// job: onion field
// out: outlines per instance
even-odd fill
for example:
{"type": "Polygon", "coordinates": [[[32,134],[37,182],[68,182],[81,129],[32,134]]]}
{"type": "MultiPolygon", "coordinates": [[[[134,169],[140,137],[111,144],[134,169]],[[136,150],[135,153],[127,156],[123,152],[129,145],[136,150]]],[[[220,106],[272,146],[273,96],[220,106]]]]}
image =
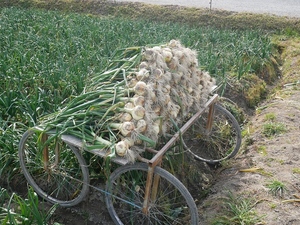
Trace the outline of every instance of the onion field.
{"type": "Polygon", "coordinates": [[[136,46],[151,46],[164,44],[173,39],[179,40],[184,46],[197,51],[198,62],[201,69],[209,72],[216,80],[218,85],[225,84],[229,78],[238,80],[249,73],[259,70],[269,61],[272,54],[272,44],[267,35],[258,30],[237,31],[228,29],[220,30],[207,27],[191,26],[174,23],[161,23],[138,20],[125,20],[121,18],[107,17],[98,17],[90,15],[65,13],[54,11],[12,8],[0,8],[0,146],[0,182],[8,182],[20,173],[17,150],[20,137],[28,128],[37,124],[40,118],[61,109],[75,97],[82,93],[89,77],[94,74],[104,72],[110,61],[110,57],[119,49],[136,46]]]}

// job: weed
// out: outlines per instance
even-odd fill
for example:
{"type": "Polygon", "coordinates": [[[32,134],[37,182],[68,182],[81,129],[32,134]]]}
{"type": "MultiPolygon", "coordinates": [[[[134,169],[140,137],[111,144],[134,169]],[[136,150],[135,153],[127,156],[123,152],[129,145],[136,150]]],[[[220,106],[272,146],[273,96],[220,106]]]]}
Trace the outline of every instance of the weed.
{"type": "Polygon", "coordinates": [[[283,123],[269,122],[263,125],[263,129],[262,134],[263,134],[267,137],[271,137],[282,133],[286,132],[286,128],[284,124],[283,123]]]}
{"type": "Polygon", "coordinates": [[[264,156],[266,156],[267,155],[266,146],[258,146],[257,151],[264,156]]]}
{"type": "Polygon", "coordinates": [[[269,181],[266,186],[273,195],[282,197],[287,188],[286,189],[286,185],[282,182],[277,180],[271,180],[273,181],[269,181]]]}
{"type": "Polygon", "coordinates": [[[275,209],[277,206],[277,204],[273,203],[269,204],[269,205],[271,209],[275,209]]]}
{"type": "Polygon", "coordinates": [[[224,159],[226,160],[222,160],[221,162],[218,163],[220,164],[216,164],[215,167],[220,166],[222,166],[220,167],[227,169],[225,168],[230,168],[234,165],[233,164],[232,160],[228,159],[224,159]]]}
{"type": "Polygon", "coordinates": [[[294,173],[300,174],[300,168],[293,168],[292,171],[294,173]]]}
{"type": "Polygon", "coordinates": [[[265,120],[268,121],[274,121],[276,119],[276,115],[273,113],[267,113],[265,116],[265,120]]]}
{"type": "Polygon", "coordinates": [[[251,74],[247,74],[247,76],[243,76],[240,82],[241,83],[246,102],[249,107],[254,108],[264,97],[266,93],[266,86],[267,88],[265,81],[264,81],[260,78],[255,75],[257,74],[253,74],[249,73],[251,74]]]}
{"type": "Polygon", "coordinates": [[[29,188],[28,193],[28,197],[29,198],[25,199],[20,196],[13,194],[9,197],[5,189],[0,189],[0,200],[3,201],[5,200],[6,202],[0,209],[0,216],[1,224],[25,224],[29,225],[38,224],[47,224],[51,217],[55,211],[58,205],[54,205],[47,211],[43,209],[39,206],[39,202],[37,194],[33,190],[32,188],[29,188]]]}
{"type": "Polygon", "coordinates": [[[247,225],[258,224],[263,221],[262,220],[263,216],[259,216],[255,210],[253,209],[256,203],[252,200],[247,198],[233,196],[230,192],[229,197],[225,199],[224,204],[224,215],[222,215],[213,220],[212,225],[247,225]]]}
{"type": "Polygon", "coordinates": [[[242,134],[241,132],[242,137],[247,137],[249,134],[249,130],[247,129],[242,130],[242,134]]]}
{"type": "MultiPolygon", "coordinates": [[[[8,197],[9,196],[6,189],[2,188],[0,188],[0,205],[4,205],[4,204],[8,197]]],[[[1,209],[0,211],[1,213],[1,209]]]]}

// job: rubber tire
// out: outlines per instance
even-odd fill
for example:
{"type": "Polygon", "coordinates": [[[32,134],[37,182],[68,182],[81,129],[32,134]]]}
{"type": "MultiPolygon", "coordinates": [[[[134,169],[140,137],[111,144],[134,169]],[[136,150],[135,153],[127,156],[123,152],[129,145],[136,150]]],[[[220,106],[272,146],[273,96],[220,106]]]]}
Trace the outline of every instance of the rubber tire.
{"type": "MultiPolygon", "coordinates": [[[[203,128],[206,125],[207,115],[201,116],[197,122],[182,136],[183,146],[193,155],[195,159],[200,160],[206,162],[210,164],[215,164],[227,159],[234,157],[238,152],[240,148],[242,140],[241,131],[240,126],[234,116],[226,109],[219,104],[215,104],[214,109],[214,115],[213,119],[214,121],[222,115],[222,121],[226,120],[227,124],[231,124],[231,131],[234,136],[233,142],[230,147],[231,151],[228,152],[224,147],[220,142],[219,144],[217,139],[218,137],[217,133],[212,139],[207,138],[206,141],[200,138],[198,140],[197,136],[202,137],[206,136],[203,135],[204,131],[202,132],[203,128]],[[210,150],[209,145],[215,141],[218,149],[223,153],[224,149],[226,152],[224,154],[220,154],[220,158],[211,158],[205,157],[208,155],[206,151],[210,150]]],[[[213,132],[219,132],[218,128],[213,127],[213,132]]],[[[216,126],[215,121],[212,126],[216,126]]],[[[214,156],[217,154],[211,154],[214,156]]],[[[228,136],[227,138],[224,139],[228,140],[228,136]]]]}
{"type": "MultiPolygon", "coordinates": [[[[56,172],[46,174],[41,157],[34,157],[34,163],[31,157],[28,162],[26,159],[29,157],[30,151],[34,154],[31,156],[37,156],[40,152],[36,151],[37,147],[37,141],[38,135],[32,130],[27,130],[23,135],[20,141],[18,153],[19,153],[20,165],[24,175],[28,182],[33,188],[38,195],[47,201],[54,204],[58,204],[64,207],[68,207],[76,205],[82,201],[85,198],[89,191],[89,173],[87,165],[84,159],[79,151],[76,147],[69,145],[63,142],[61,146],[65,146],[64,153],[68,152],[65,157],[72,157],[72,163],[67,169],[64,164],[57,169],[58,173],[54,173],[56,172]],[[71,177],[71,182],[66,183],[69,185],[72,184],[73,179],[80,180],[78,187],[80,190],[77,189],[77,187],[71,198],[63,199],[64,198],[55,197],[48,188],[46,184],[41,187],[41,184],[45,184],[47,182],[44,178],[48,177],[47,180],[49,180],[50,174],[52,179],[65,177],[59,182],[51,182],[52,187],[56,186],[65,190],[69,192],[69,187],[58,186],[67,181],[65,174],[71,175],[67,172],[75,169],[78,165],[78,173],[80,174],[80,178],[75,177],[71,177]],[[32,173],[31,168],[35,169],[35,174],[32,173]],[[35,167],[30,167],[31,164],[35,167]],[[41,177],[38,182],[38,177],[41,177]],[[30,149],[26,149],[30,147],[30,149]]],[[[65,162],[62,159],[61,162],[65,162]]]]}
{"type": "MultiPolygon", "coordinates": [[[[171,219],[167,221],[159,221],[157,214],[163,215],[163,205],[155,205],[151,203],[153,207],[149,208],[150,217],[145,217],[141,210],[144,197],[144,185],[146,182],[146,178],[148,170],[148,165],[144,163],[134,163],[136,164],[121,166],[112,173],[107,182],[105,198],[108,210],[115,224],[123,225],[124,224],[147,224],[143,219],[152,219],[157,221],[146,221],[150,224],[187,224],[198,225],[199,220],[197,207],[191,195],[187,189],[177,178],[167,171],[159,167],[155,167],[154,174],[160,175],[160,183],[165,185],[163,190],[158,189],[169,194],[169,192],[176,190],[176,196],[181,195],[181,201],[185,203],[178,208],[178,204],[174,210],[173,208],[178,202],[172,199],[167,198],[169,205],[168,211],[174,212],[179,208],[189,207],[189,210],[185,210],[189,213],[190,222],[184,221],[178,222],[171,219]],[[127,181],[127,185],[121,185],[117,180],[125,174],[129,173],[134,171],[135,175],[133,180],[127,181]],[[143,185],[138,185],[134,186],[134,190],[128,187],[137,181],[136,176],[140,176],[143,185]],[[136,211],[132,213],[126,211],[128,207],[136,206],[136,211]],[[128,190],[130,195],[134,195],[135,199],[128,199],[131,197],[123,194],[128,190]],[[121,210],[125,210],[125,214],[126,218],[122,218],[121,210]],[[120,188],[126,188],[121,190],[119,194],[114,192],[120,188]],[[153,219],[151,212],[154,212],[155,219],[153,219]],[[134,201],[141,200],[137,203],[133,203],[132,200],[134,201]],[[141,192],[140,196],[138,192],[141,192]],[[151,223],[156,222],[158,223],[151,223]]],[[[155,203],[159,202],[161,200],[157,200],[155,203]]],[[[156,199],[162,199],[162,197],[156,199]]]]}

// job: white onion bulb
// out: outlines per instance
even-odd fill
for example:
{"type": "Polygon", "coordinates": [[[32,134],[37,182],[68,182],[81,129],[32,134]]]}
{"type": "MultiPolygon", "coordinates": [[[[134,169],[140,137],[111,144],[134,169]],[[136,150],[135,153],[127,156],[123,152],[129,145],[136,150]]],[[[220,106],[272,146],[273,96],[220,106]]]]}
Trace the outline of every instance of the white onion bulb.
{"type": "Polygon", "coordinates": [[[115,145],[116,151],[117,154],[122,157],[125,156],[128,150],[128,145],[125,141],[121,141],[119,142],[115,145]]]}
{"type": "Polygon", "coordinates": [[[144,96],[145,92],[146,92],[147,86],[145,82],[141,81],[137,82],[134,88],[135,95],[136,94],[140,96],[144,96]]]}

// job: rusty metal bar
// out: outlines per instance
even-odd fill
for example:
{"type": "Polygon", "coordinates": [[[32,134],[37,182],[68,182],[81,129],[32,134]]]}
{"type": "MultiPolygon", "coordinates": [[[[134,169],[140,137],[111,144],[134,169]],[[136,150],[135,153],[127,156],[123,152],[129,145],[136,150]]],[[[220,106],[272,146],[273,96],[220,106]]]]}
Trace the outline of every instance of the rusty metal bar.
{"type": "Polygon", "coordinates": [[[154,154],[158,153],[158,151],[154,149],[150,148],[146,148],[146,152],[147,151],[151,153],[155,153],[154,154]]]}
{"type": "Polygon", "coordinates": [[[144,162],[148,164],[150,162],[148,161],[150,160],[146,159],[138,154],[137,156],[137,160],[141,162],[144,162]]]}

